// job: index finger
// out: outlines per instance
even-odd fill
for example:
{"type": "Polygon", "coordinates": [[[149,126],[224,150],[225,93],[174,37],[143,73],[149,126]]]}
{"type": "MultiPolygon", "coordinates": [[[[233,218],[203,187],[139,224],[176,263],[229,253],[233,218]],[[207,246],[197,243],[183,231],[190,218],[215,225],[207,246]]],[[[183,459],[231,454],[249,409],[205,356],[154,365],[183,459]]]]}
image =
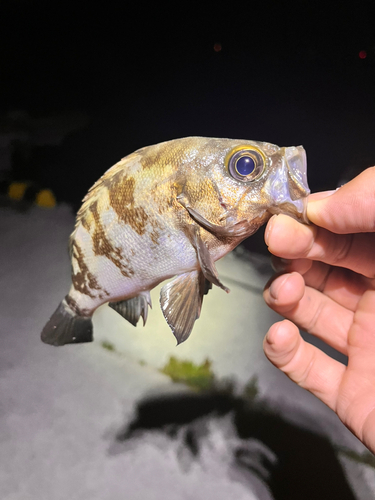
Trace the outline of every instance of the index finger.
{"type": "Polygon", "coordinates": [[[313,225],[302,225],[290,217],[283,215],[274,215],[267,224],[265,240],[270,252],[279,257],[286,259],[293,259],[306,258],[349,269],[370,278],[375,278],[375,262],[373,258],[375,243],[375,233],[343,234],[335,234],[323,228],[313,225]]]}

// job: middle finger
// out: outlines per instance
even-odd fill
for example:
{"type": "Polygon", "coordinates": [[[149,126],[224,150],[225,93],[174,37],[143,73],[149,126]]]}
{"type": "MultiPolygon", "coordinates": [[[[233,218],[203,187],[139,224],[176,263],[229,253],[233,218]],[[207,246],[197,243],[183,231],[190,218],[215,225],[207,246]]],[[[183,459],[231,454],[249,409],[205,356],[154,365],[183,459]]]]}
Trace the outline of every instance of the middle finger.
{"type": "Polygon", "coordinates": [[[323,293],[344,307],[352,311],[356,310],[358,302],[366,290],[374,288],[374,282],[354,272],[344,268],[335,267],[318,261],[314,261],[307,259],[286,260],[273,256],[272,263],[275,270],[279,272],[297,272],[303,275],[306,285],[316,289],[323,293]]]}

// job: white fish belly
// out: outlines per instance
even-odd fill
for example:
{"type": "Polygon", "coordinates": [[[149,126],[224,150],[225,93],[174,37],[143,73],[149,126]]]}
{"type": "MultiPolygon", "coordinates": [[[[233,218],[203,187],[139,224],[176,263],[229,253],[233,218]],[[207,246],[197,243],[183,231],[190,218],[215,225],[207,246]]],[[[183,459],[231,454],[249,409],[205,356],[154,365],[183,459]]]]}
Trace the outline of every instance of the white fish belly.
{"type": "Polygon", "coordinates": [[[156,240],[151,231],[146,231],[140,235],[129,226],[118,220],[115,213],[110,209],[104,215],[106,231],[105,237],[111,248],[106,255],[100,255],[93,241],[93,237],[81,223],[77,228],[74,235],[74,241],[81,250],[83,255],[81,259],[74,254],[72,259],[73,285],[69,295],[77,304],[79,308],[88,311],[93,311],[100,305],[106,302],[125,299],[137,295],[142,291],[151,289],[162,281],[171,277],[197,268],[198,264],[195,250],[188,239],[182,231],[172,231],[167,227],[160,231],[156,240]],[[75,286],[74,275],[85,274],[83,286],[75,286]],[[82,266],[87,268],[86,273],[82,273],[82,266]]]}

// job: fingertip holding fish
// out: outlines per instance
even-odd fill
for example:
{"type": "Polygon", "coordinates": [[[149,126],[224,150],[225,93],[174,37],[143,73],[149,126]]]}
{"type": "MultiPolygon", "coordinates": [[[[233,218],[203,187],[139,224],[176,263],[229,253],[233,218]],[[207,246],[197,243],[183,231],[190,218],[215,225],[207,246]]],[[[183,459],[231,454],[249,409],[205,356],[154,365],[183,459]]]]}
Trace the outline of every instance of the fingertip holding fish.
{"type": "Polygon", "coordinates": [[[308,201],[308,197],[304,197],[302,201],[303,205],[303,214],[302,212],[301,222],[305,224],[310,224],[310,221],[307,214],[308,201]]]}
{"type": "Polygon", "coordinates": [[[279,326],[280,322],[273,324],[267,332],[264,339],[264,344],[268,344],[267,345],[272,347],[275,342],[275,336],[277,332],[274,331],[277,330],[279,326]]]}
{"type": "Polygon", "coordinates": [[[275,301],[277,301],[281,290],[284,286],[289,278],[290,274],[284,274],[279,277],[273,280],[269,288],[269,293],[271,298],[275,301]]]}
{"type": "Polygon", "coordinates": [[[266,355],[271,358],[271,362],[273,356],[284,353],[285,336],[288,336],[288,330],[284,320],[275,323],[270,327],[264,338],[263,347],[266,355]]]}
{"type": "Polygon", "coordinates": [[[277,214],[272,216],[267,225],[265,233],[265,242],[271,252],[278,249],[278,242],[285,240],[285,234],[288,234],[288,229],[293,226],[295,222],[294,218],[289,217],[284,214],[277,214]],[[275,246],[275,241],[277,242],[275,246]]]}
{"type": "Polygon", "coordinates": [[[277,275],[271,279],[267,289],[265,290],[264,295],[265,302],[274,310],[280,314],[282,314],[295,308],[296,306],[303,297],[305,292],[305,283],[303,278],[296,270],[291,272],[277,275]]]}
{"type": "MultiPolygon", "coordinates": [[[[72,286],[66,298],[67,312],[60,304],[52,322],[46,323],[41,340],[54,345],[61,345],[92,340],[86,331],[93,313],[100,305],[107,303],[130,323],[136,325],[141,316],[145,324],[150,304],[149,291],[168,278],[174,278],[161,288],[160,303],[165,318],[179,345],[189,337],[195,321],[200,315],[203,299],[213,284],[223,289],[226,293],[230,291],[220,280],[214,263],[230,252],[242,241],[254,233],[274,214],[286,214],[301,222],[306,222],[306,208],[309,191],[306,175],[306,155],[302,146],[282,148],[266,142],[198,137],[188,137],[145,147],[125,157],[106,172],[89,191],[77,215],[76,225],[70,240],[70,250],[72,269],[72,286]],[[54,332],[57,327],[60,333],[57,339],[54,332]]],[[[278,215],[273,215],[268,223],[265,238],[268,247],[278,215]]]]}
{"type": "Polygon", "coordinates": [[[269,220],[267,224],[264,237],[266,245],[269,246],[270,236],[273,228],[276,221],[277,216],[275,213],[269,220]]]}
{"type": "Polygon", "coordinates": [[[298,328],[288,320],[285,319],[272,325],[265,336],[265,348],[266,354],[277,356],[274,360],[280,357],[287,356],[291,356],[296,346],[299,337],[298,332],[298,328]]]}

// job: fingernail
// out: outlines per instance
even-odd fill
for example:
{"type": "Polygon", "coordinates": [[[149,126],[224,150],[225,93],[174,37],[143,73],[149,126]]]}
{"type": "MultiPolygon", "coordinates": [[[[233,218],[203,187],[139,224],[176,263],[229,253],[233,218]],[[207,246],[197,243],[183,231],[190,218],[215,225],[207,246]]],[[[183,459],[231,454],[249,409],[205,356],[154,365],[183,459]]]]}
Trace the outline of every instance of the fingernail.
{"type": "Polygon", "coordinates": [[[280,290],[289,276],[289,274],[284,274],[286,275],[281,276],[271,283],[269,290],[270,295],[275,301],[276,299],[277,301],[280,290]]]}
{"type": "Polygon", "coordinates": [[[268,331],[265,337],[265,340],[269,346],[273,349],[273,345],[275,344],[275,337],[277,337],[277,333],[280,327],[281,323],[282,322],[280,322],[273,324],[273,325],[268,331]]]}
{"type": "Polygon", "coordinates": [[[274,225],[277,215],[273,215],[269,221],[268,221],[265,233],[264,239],[267,246],[269,245],[269,240],[270,234],[274,225]]]}
{"type": "Polygon", "coordinates": [[[323,198],[330,196],[337,191],[338,187],[337,189],[322,191],[319,193],[322,199],[323,198]]]}
{"type": "Polygon", "coordinates": [[[308,203],[313,203],[311,202],[319,201],[328,197],[335,193],[337,190],[336,188],[335,190],[331,190],[323,191],[311,194],[308,199],[308,203]]]}

